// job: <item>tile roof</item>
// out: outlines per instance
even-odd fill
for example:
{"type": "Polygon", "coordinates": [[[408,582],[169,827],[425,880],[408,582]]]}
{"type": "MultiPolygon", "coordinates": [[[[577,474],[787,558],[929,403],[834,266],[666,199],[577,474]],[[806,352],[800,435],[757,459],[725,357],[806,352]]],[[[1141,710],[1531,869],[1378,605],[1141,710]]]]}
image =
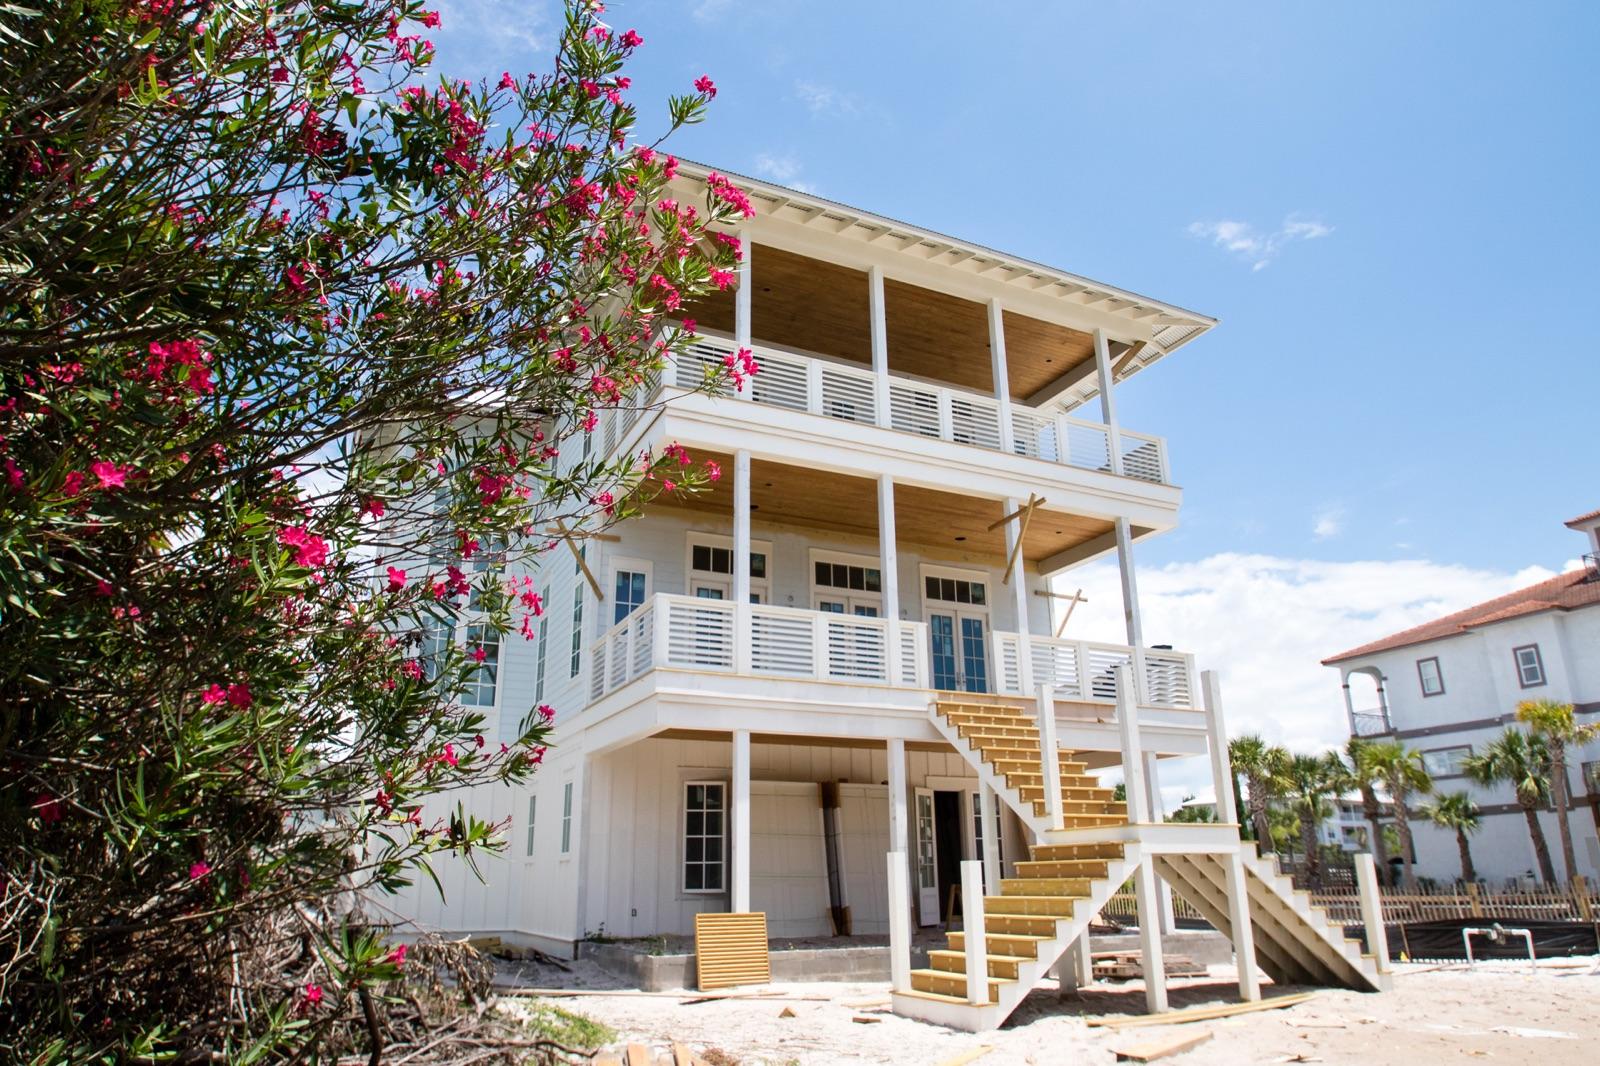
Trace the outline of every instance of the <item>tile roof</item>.
{"type": "Polygon", "coordinates": [[[1572,571],[1341,653],[1322,660],[1326,665],[1459,634],[1475,627],[1548,610],[1570,610],[1600,604],[1600,580],[1595,580],[1588,568],[1572,571]]]}
{"type": "Polygon", "coordinates": [[[1600,517],[1600,510],[1596,510],[1580,515],[1567,521],[1565,525],[1570,528],[1589,522],[1600,517]]]}

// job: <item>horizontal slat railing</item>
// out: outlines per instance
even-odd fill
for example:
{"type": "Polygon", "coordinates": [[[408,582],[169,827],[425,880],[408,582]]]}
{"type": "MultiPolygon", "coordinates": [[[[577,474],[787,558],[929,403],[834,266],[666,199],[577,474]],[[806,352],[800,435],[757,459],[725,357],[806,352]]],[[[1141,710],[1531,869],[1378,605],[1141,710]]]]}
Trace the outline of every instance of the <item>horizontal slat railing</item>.
{"type": "MultiPolygon", "coordinates": [[[[870,368],[755,345],[752,349],[760,369],[747,386],[754,402],[865,424],[880,423],[875,378],[870,368]]],[[[890,376],[886,425],[898,431],[993,450],[1002,450],[999,403],[992,396],[890,376]]],[[[1103,472],[1112,471],[1110,433],[1106,426],[1041,411],[1012,402],[1013,452],[1082,469],[1103,472]]],[[[720,370],[736,349],[732,341],[724,337],[702,336],[674,361],[667,380],[682,388],[699,388],[709,372],[720,370]]],[[[1124,430],[1120,433],[1123,475],[1155,483],[1170,483],[1163,439],[1124,430]]]]}
{"type": "Polygon", "coordinates": [[[991,638],[998,682],[1003,693],[1026,695],[1047,684],[1059,699],[1114,703],[1117,695],[1116,669],[1123,664],[1132,665],[1139,688],[1138,699],[1142,706],[1193,710],[1202,706],[1193,656],[1174,651],[1059,639],[996,631],[991,638]]]}
{"type": "Polygon", "coordinates": [[[659,593],[596,641],[590,680],[590,699],[599,699],[658,666],[782,677],[854,681],[902,687],[928,687],[927,624],[756,604],[738,605],[732,602],[659,593]]]}

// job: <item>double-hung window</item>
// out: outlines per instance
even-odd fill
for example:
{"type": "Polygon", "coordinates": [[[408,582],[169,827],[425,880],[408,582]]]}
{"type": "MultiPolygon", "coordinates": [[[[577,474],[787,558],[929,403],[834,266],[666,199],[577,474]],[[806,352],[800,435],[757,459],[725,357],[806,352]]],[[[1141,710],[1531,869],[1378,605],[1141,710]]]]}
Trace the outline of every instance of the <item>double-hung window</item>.
{"type": "Polygon", "coordinates": [[[723,891],[725,866],[724,841],[726,806],[726,784],[722,782],[701,782],[686,782],[684,834],[683,887],[687,893],[714,893],[723,891]]]}
{"type": "MultiPolygon", "coordinates": [[[[582,658],[584,590],[584,584],[575,580],[573,584],[573,597],[571,623],[569,677],[576,677],[580,673],[582,658]]],[[[578,562],[575,568],[575,576],[583,576],[583,561],[584,549],[580,549],[578,562]]]]}
{"type": "Polygon", "coordinates": [[[571,846],[573,807],[573,783],[569,781],[564,783],[563,790],[560,847],[560,853],[564,856],[570,854],[571,846]]]}
{"type": "Polygon", "coordinates": [[[1513,651],[1520,687],[1527,688],[1542,686],[1546,683],[1546,678],[1539,646],[1535,643],[1514,648],[1513,651]]]}
{"type": "Polygon", "coordinates": [[[1445,691],[1438,657],[1430,657],[1416,661],[1422,695],[1426,697],[1440,695],[1445,691]]]}

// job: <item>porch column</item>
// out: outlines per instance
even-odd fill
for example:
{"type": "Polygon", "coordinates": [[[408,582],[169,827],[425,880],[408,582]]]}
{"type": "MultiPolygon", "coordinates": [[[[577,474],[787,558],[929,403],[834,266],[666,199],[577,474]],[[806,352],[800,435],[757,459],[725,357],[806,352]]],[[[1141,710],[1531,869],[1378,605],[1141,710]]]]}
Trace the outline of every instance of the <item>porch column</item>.
{"type": "MultiPolygon", "coordinates": [[[[1234,794],[1234,778],[1220,693],[1219,675],[1214,671],[1208,670],[1201,673],[1201,686],[1216,801],[1215,808],[1218,823],[1238,826],[1239,817],[1234,794]]],[[[1247,880],[1243,866],[1241,842],[1239,851],[1223,857],[1230,925],[1232,930],[1241,999],[1251,1002],[1260,998],[1259,982],[1256,970],[1247,880]]]]}
{"type": "Polygon", "coordinates": [[[1097,375],[1097,382],[1103,422],[1107,429],[1110,473],[1121,475],[1123,471],[1121,442],[1113,394],[1113,374],[1109,353],[1109,342],[1104,330],[1096,329],[1093,336],[1097,375]]]}
{"type": "Polygon", "coordinates": [[[734,455],[733,552],[732,599],[739,608],[749,604],[750,593],[750,553],[751,453],[745,449],[738,449],[734,455]]]}
{"type": "Polygon", "coordinates": [[[1349,674],[1342,673],[1342,685],[1343,695],[1351,737],[1359,735],[1354,718],[1354,711],[1349,674]]]}
{"type": "Polygon", "coordinates": [[[753,248],[747,231],[742,230],[737,233],[742,255],[737,268],[737,285],[735,295],[735,320],[734,337],[737,347],[749,348],[752,344],[752,270],[753,248]]]}
{"type": "Polygon", "coordinates": [[[731,807],[732,840],[731,845],[732,873],[730,911],[743,914],[751,909],[751,860],[750,849],[751,824],[750,803],[750,746],[751,734],[747,729],[733,732],[732,772],[733,782],[733,801],[731,807]]]}
{"type": "Polygon", "coordinates": [[[893,479],[884,473],[877,478],[880,563],[880,586],[883,616],[886,620],[886,660],[890,684],[899,684],[902,676],[897,560],[893,479]]]}
{"type": "MultiPolygon", "coordinates": [[[[1158,885],[1153,858],[1141,853],[1135,875],[1136,897],[1143,972],[1145,976],[1147,1008],[1151,1013],[1160,1013],[1168,1009],[1160,926],[1158,885]]],[[[1132,670],[1125,664],[1115,668],[1117,698],[1116,716],[1119,729],[1126,798],[1129,822],[1137,825],[1149,822],[1148,793],[1146,789],[1146,765],[1139,728],[1137,702],[1133,697],[1132,670]]]]}
{"type": "Polygon", "coordinates": [[[910,991],[911,931],[906,757],[904,739],[891,737],[887,742],[887,772],[889,812],[888,905],[892,986],[895,991],[910,991]]]}
{"type": "Polygon", "coordinates": [[[876,424],[886,428],[892,424],[886,328],[884,281],[881,267],[873,266],[868,270],[869,298],[870,341],[875,394],[876,424]]]}
{"type": "MultiPolygon", "coordinates": [[[[1016,551],[1017,559],[1010,584],[1015,604],[1016,616],[1016,632],[1025,637],[1029,632],[1029,595],[1025,572],[1025,561],[1016,546],[1017,541],[1021,534],[1021,518],[1005,522],[1005,540],[1008,558],[1016,551]]],[[[1009,514],[1016,512],[1023,504],[1016,498],[1007,498],[1004,502],[1004,513],[1009,514]]],[[[1024,660],[1030,656],[1024,640],[1020,653],[1024,660]]]]}
{"type": "Polygon", "coordinates": [[[998,299],[991,299],[988,304],[988,324],[994,392],[997,402],[998,424],[1001,450],[1008,453],[1013,452],[1015,439],[1004,336],[1003,310],[998,299]]]}
{"type": "Polygon", "coordinates": [[[1137,586],[1132,549],[1131,525],[1126,517],[1118,517],[1115,522],[1115,534],[1127,639],[1130,646],[1136,649],[1143,648],[1142,627],[1139,607],[1137,586]]]}
{"type": "MultiPolygon", "coordinates": [[[[1145,752],[1145,783],[1148,809],[1151,823],[1165,822],[1164,807],[1159,779],[1158,757],[1156,752],[1145,752]]],[[[1158,892],[1160,927],[1162,934],[1170,934],[1176,931],[1172,887],[1162,879],[1158,884],[1158,892]]]]}
{"type": "Polygon", "coordinates": [[[979,822],[982,828],[982,857],[986,890],[990,895],[999,895],[1002,876],[997,811],[997,797],[993,787],[983,783],[980,787],[979,822]]]}

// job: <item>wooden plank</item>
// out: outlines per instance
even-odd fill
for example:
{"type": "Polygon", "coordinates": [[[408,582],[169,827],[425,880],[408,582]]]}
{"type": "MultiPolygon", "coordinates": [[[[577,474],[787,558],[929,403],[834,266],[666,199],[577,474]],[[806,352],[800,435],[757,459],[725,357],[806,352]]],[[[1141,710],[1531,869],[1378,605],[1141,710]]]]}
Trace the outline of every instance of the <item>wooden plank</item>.
{"type": "Polygon", "coordinates": [[[748,984],[765,984],[770,982],[770,963],[765,912],[744,913],[699,913],[695,918],[697,986],[704,990],[748,984]]]}
{"type": "Polygon", "coordinates": [[[1209,1040],[1212,1035],[1210,1030],[1196,1032],[1163,1038],[1121,1048],[1113,1047],[1111,1051],[1119,1062],[1149,1062],[1187,1051],[1209,1040]]]}
{"type": "Polygon", "coordinates": [[[622,1059],[617,1055],[610,1053],[597,1053],[590,1061],[593,1066],[623,1066],[622,1059]]]}
{"type": "Polygon", "coordinates": [[[643,1044],[631,1043],[626,1046],[626,1066],[652,1066],[652,1057],[649,1050],[643,1044]]]}
{"type": "Polygon", "coordinates": [[[1188,1023],[1196,1021],[1202,1021],[1261,1011],[1281,1009],[1311,1000],[1317,994],[1308,992],[1274,997],[1258,1001],[1229,1004],[1142,1016],[1093,1018],[1086,1019],[1086,1024],[1091,1027],[1124,1028],[1188,1023]]]}
{"type": "Polygon", "coordinates": [[[692,1056],[686,1046],[681,1043],[674,1043],[672,1046],[673,1066],[691,1066],[692,1056]]]}

